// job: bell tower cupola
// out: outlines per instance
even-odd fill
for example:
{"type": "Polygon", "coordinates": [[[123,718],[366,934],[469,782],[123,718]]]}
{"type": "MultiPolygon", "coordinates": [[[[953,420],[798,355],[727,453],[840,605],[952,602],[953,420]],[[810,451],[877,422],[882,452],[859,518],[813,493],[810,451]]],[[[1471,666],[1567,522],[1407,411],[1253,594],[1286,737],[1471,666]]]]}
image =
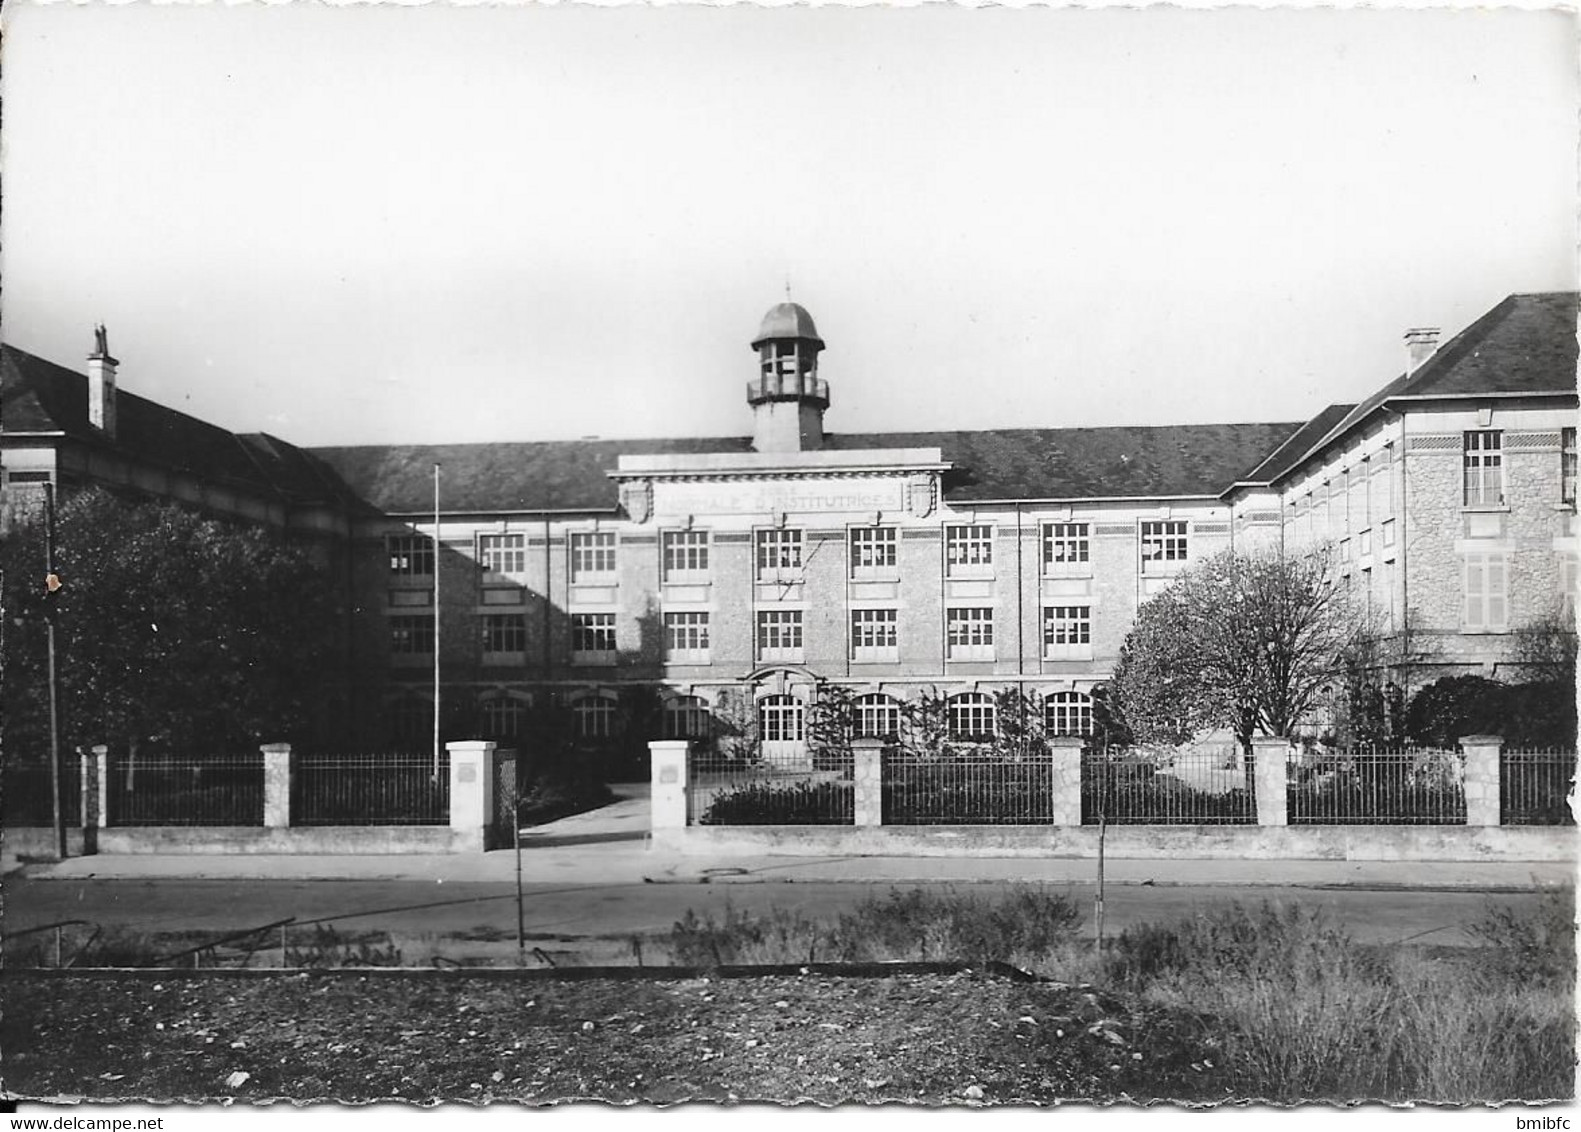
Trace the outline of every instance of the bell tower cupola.
{"type": "Polygon", "coordinates": [[[790,452],[822,449],[824,440],[823,415],[829,404],[828,384],[818,377],[818,354],[825,348],[809,313],[797,303],[787,301],[776,305],[765,315],[752,347],[758,356],[758,376],[748,383],[748,400],[754,411],[754,448],[759,452],[790,452]]]}

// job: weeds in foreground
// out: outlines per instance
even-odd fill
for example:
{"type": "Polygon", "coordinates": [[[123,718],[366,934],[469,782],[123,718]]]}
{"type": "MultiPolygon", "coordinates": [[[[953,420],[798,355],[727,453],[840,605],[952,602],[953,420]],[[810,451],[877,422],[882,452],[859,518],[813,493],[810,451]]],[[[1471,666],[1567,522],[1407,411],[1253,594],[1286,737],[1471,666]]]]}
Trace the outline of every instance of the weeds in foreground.
{"type": "Polygon", "coordinates": [[[1227,906],[1182,921],[1129,928],[1100,956],[1076,932],[1081,916],[1068,896],[1029,886],[995,899],[973,894],[911,890],[871,899],[827,924],[781,909],[756,917],[728,907],[722,921],[688,912],[671,933],[672,961],[686,965],[895,960],[1003,960],[1065,981],[1098,984],[1169,1017],[1199,1017],[1225,1053],[1224,1074],[1235,1097],[1275,1102],[1384,1100],[1465,1103],[1571,1098],[1576,1060],[1574,900],[1569,892],[1552,895],[1535,911],[1492,910],[1470,930],[1482,946],[1455,950],[1360,945],[1323,912],[1296,905],[1227,906]]]}

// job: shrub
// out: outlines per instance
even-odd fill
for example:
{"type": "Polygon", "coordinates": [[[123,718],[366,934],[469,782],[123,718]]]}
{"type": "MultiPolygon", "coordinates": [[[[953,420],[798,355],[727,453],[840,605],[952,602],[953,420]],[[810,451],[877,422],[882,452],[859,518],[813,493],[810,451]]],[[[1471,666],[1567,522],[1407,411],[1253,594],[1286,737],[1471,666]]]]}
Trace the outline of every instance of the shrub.
{"type": "Polygon", "coordinates": [[[699,820],[704,825],[840,824],[852,823],[854,811],[854,787],[849,783],[800,781],[792,784],[756,782],[725,790],[715,796],[699,820]]]}

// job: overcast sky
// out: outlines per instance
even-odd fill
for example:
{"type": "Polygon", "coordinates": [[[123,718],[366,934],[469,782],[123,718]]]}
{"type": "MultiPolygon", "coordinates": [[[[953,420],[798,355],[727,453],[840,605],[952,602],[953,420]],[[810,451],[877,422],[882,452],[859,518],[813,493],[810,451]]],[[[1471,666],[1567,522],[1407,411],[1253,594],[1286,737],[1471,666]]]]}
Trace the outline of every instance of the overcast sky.
{"type": "Polygon", "coordinates": [[[1400,371],[1407,326],[1461,328],[1509,293],[1575,287],[1577,62],[1573,16],[1547,11],[1283,11],[864,9],[27,6],[5,7],[3,317],[9,343],[81,370],[96,320],[107,323],[125,388],[235,429],[322,444],[749,433],[750,340],[764,311],[791,290],[826,338],[831,431],[1307,419],[1328,402],[1357,400],[1400,371]]]}

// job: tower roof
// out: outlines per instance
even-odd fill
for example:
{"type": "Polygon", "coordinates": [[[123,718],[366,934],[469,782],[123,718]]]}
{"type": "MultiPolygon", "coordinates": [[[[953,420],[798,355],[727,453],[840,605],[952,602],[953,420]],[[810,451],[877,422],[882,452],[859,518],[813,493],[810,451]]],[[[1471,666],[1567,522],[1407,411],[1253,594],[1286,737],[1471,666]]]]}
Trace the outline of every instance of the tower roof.
{"type": "Polygon", "coordinates": [[[757,335],[751,345],[755,349],[767,341],[778,339],[797,339],[810,340],[822,348],[825,344],[819,336],[811,315],[799,304],[787,301],[777,304],[767,312],[762,321],[757,335]]]}

